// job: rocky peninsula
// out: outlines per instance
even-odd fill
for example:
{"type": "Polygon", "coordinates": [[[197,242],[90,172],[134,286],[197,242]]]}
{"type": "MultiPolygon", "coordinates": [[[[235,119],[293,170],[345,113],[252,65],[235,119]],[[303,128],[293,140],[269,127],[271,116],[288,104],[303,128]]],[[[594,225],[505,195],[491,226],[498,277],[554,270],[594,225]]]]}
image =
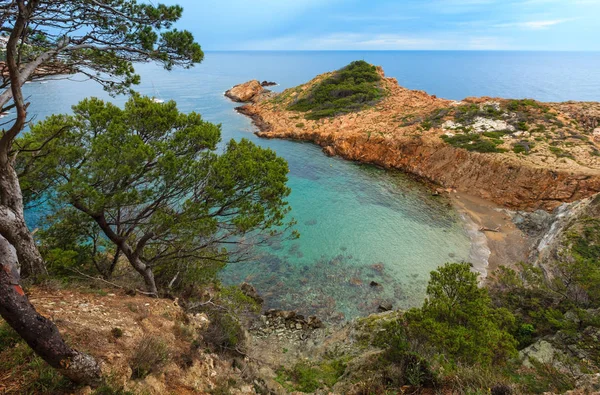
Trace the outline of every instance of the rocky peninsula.
{"type": "Polygon", "coordinates": [[[312,120],[305,112],[291,109],[294,103],[310,95],[313,88],[335,74],[330,72],[320,75],[309,82],[276,95],[264,93],[256,80],[235,88],[253,90],[254,94],[244,96],[245,101],[253,101],[238,108],[239,112],[252,118],[258,129],[257,136],[268,138],[282,138],[314,142],[322,147],[325,153],[390,169],[397,169],[416,175],[441,186],[484,199],[506,208],[531,211],[538,209],[552,210],[565,202],[573,202],[600,192],[600,103],[569,102],[565,103],[543,103],[532,100],[513,100],[485,97],[453,101],[401,87],[396,79],[385,77],[383,70],[378,67],[379,85],[384,94],[381,100],[360,110],[312,120]]]}
{"type": "MultiPolygon", "coordinates": [[[[449,193],[454,205],[470,224],[474,239],[484,232],[491,252],[477,258],[486,263],[477,269],[483,274],[501,265],[511,266],[516,262],[526,260],[537,247],[540,237],[531,237],[526,230],[512,220],[528,213],[551,212],[563,204],[582,200],[600,192],[600,103],[582,102],[544,103],[529,99],[519,100],[485,97],[452,101],[400,86],[395,78],[386,77],[382,68],[372,68],[377,75],[369,82],[362,82],[354,96],[340,88],[329,88],[339,82],[344,69],[319,75],[307,83],[276,94],[266,90],[256,81],[238,85],[226,94],[234,100],[247,103],[236,110],[250,117],[258,128],[257,135],[266,138],[281,138],[313,142],[323,147],[324,153],[409,173],[434,184],[435,193],[449,193]],[[314,104],[325,87],[345,105],[358,97],[348,108],[334,108],[337,104],[314,104]]],[[[553,220],[543,215],[545,223],[536,225],[549,232],[553,220]]]]}

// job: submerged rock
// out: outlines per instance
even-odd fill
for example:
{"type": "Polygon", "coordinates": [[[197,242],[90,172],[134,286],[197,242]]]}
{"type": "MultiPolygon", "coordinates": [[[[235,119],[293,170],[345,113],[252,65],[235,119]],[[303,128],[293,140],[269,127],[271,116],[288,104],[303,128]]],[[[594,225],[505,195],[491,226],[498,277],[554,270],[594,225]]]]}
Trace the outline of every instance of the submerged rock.
{"type": "Polygon", "coordinates": [[[382,302],[384,303],[379,304],[378,309],[379,312],[385,312],[393,310],[393,306],[392,303],[386,302],[382,302]]]}

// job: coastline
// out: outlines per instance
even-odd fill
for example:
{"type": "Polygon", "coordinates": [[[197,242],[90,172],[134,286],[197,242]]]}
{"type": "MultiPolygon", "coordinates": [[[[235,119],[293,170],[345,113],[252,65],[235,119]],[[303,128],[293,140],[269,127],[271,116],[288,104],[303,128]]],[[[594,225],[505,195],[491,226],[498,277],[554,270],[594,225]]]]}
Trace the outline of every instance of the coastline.
{"type": "MultiPolygon", "coordinates": [[[[458,213],[464,228],[472,243],[469,255],[469,259],[475,269],[480,275],[480,280],[484,283],[488,280],[488,276],[501,266],[514,267],[517,262],[524,261],[529,257],[531,240],[514,224],[508,210],[488,200],[463,192],[450,192],[448,196],[453,207],[458,213]],[[499,228],[499,232],[484,232],[479,230],[484,227],[491,229],[499,228]]],[[[255,134],[262,138],[279,138],[297,140],[294,135],[276,136],[269,135],[272,126],[258,114],[248,110],[247,106],[236,107],[237,112],[251,119],[253,124],[256,128],[255,134]]],[[[401,171],[431,186],[435,185],[431,180],[416,173],[381,166],[387,170],[401,171]]],[[[317,141],[310,139],[299,139],[321,146],[317,141]]],[[[377,165],[372,163],[359,160],[358,162],[377,165]]],[[[357,160],[350,158],[345,157],[346,160],[357,160]]],[[[324,154],[328,154],[327,150],[323,149],[324,154]]]]}
{"type": "Polygon", "coordinates": [[[453,193],[449,195],[453,206],[458,212],[464,224],[465,229],[472,241],[470,259],[475,270],[480,273],[482,282],[488,281],[489,275],[501,266],[514,267],[516,263],[527,260],[530,252],[531,240],[513,222],[509,211],[483,199],[461,192],[453,193]],[[481,231],[482,228],[498,230],[496,231],[481,231]]]}

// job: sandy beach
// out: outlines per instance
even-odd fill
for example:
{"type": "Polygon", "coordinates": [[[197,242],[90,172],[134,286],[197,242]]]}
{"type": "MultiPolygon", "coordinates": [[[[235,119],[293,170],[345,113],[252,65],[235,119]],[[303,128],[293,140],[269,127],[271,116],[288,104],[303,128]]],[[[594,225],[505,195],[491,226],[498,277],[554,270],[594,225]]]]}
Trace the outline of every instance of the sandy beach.
{"type": "Polygon", "coordinates": [[[527,236],[512,222],[511,215],[507,210],[480,198],[463,193],[458,192],[449,194],[452,203],[459,213],[464,216],[466,228],[473,240],[474,248],[481,251],[474,251],[471,255],[478,261],[474,263],[475,268],[484,275],[493,273],[500,266],[513,267],[516,263],[526,260],[530,251],[531,243],[527,236]],[[487,246],[489,251],[486,267],[482,267],[481,250],[487,246]],[[497,230],[498,231],[483,231],[481,228],[497,230]],[[485,246],[480,242],[485,240],[485,246]]]}

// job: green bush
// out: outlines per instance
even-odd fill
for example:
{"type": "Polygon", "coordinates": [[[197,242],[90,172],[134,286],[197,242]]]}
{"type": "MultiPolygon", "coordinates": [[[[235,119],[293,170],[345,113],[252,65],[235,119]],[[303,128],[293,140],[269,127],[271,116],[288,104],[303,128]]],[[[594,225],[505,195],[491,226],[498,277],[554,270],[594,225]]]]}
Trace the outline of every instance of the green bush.
{"type": "Polygon", "coordinates": [[[451,363],[478,364],[482,367],[505,363],[508,359],[516,354],[516,341],[509,332],[515,321],[514,316],[506,309],[493,307],[487,289],[478,287],[476,274],[472,273],[469,263],[450,263],[431,273],[431,279],[427,288],[427,298],[422,308],[409,310],[405,315],[408,338],[425,343],[434,353],[441,354],[451,363]]]}
{"type": "Polygon", "coordinates": [[[153,336],[145,336],[136,347],[130,362],[133,373],[132,378],[136,379],[147,377],[150,373],[159,371],[168,360],[169,358],[169,348],[165,341],[159,337],[153,336]]]}
{"type": "Polygon", "coordinates": [[[277,374],[276,381],[283,385],[289,392],[296,391],[312,393],[321,388],[326,387],[332,387],[339,379],[343,374],[346,368],[346,364],[345,359],[341,358],[328,361],[325,361],[320,364],[312,365],[306,362],[300,362],[294,365],[292,369],[286,369],[282,368],[278,369],[277,374]]]}
{"type": "Polygon", "coordinates": [[[237,318],[227,311],[216,309],[208,312],[210,323],[203,333],[204,341],[222,351],[237,351],[244,348],[245,342],[245,335],[242,327],[237,318]]]}
{"type": "Polygon", "coordinates": [[[445,142],[455,147],[465,149],[469,151],[485,153],[497,153],[505,151],[497,146],[503,142],[498,140],[494,141],[483,137],[479,134],[475,133],[471,133],[467,134],[458,134],[451,137],[444,135],[440,136],[445,142]]]}
{"type": "Polygon", "coordinates": [[[307,113],[304,118],[315,120],[361,110],[366,107],[374,105],[383,98],[384,92],[380,85],[381,77],[378,73],[376,67],[371,65],[364,61],[356,61],[335,72],[329,77],[312,87],[306,96],[299,99],[290,105],[287,109],[307,113]]]}

